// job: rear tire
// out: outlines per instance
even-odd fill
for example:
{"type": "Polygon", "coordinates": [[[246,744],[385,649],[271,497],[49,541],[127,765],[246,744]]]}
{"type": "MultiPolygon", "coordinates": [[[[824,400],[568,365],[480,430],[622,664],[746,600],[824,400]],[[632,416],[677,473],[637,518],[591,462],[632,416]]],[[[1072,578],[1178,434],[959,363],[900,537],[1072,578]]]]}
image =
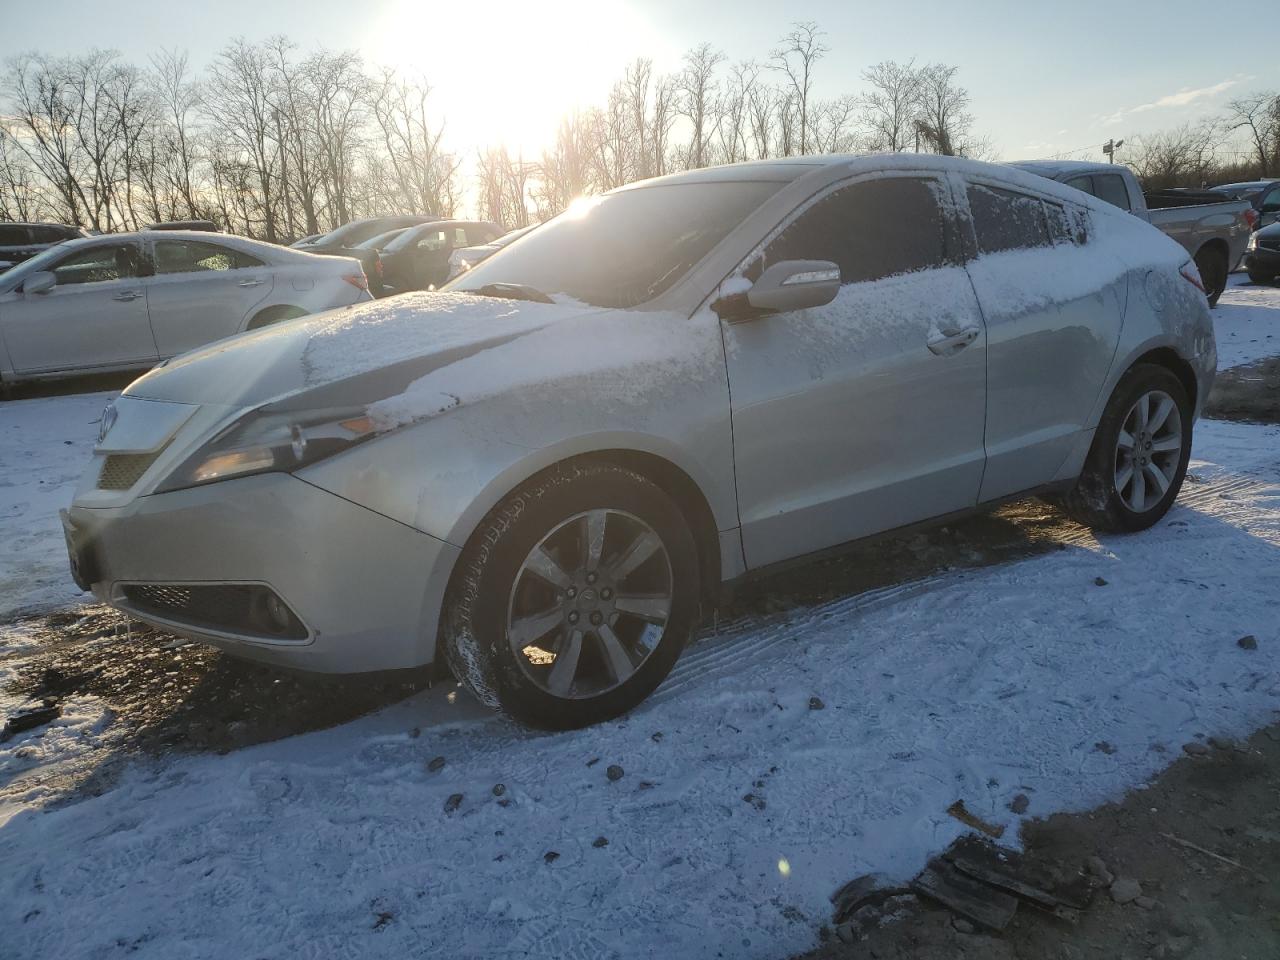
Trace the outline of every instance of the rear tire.
{"type": "Polygon", "coordinates": [[[1152,364],[1139,364],[1127,372],[1117,385],[1101,419],[1083,469],[1075,487],[1063,499],[1070,517],[1096,530],[1114,532],[1137,532],[1153,525],[1165,515],[1178,494],[1186,472],[1192,441],[1192,406],[1180,379],[1166,368],[1152,364]]]}
{"type": "Polygon", "coordinates": [[[1248,269],[1248,275],[1251,282],[1258,284],[1270,284],[1275,282],[1276,275],[1253,269],[1248,269]]]}
{"type": "Polygon", "coordinates": [[[453,675],[482,702],[530,725],[550,729],[577,728],[616,717],[642,702],[667,676],[698,622],[700,603],[698,552],[690,528],[678,506],[661,488],[635,472],[605,462],[569,465],[532,481],[489,514],[462,554],[445,605],[440,642],[453,675]]]}
{"type": "Polygon", "coordinates": [[[1201,249],[1194,258],[1204,286],[1210,308],[1216,305],[1220,297],[1225,290],[1228,282],[1228,265],[1226,256],[1214,249],[1201,249]]]}

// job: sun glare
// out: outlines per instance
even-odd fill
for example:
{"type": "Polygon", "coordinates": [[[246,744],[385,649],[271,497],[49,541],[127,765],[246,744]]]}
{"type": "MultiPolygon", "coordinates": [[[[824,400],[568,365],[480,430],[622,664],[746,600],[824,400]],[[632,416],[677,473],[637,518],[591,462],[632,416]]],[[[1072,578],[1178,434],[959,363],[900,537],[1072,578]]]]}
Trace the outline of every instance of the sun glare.
{"type": "Polygon", "coordinates": [[[391,5],[368,34],[363,53],[373,62],[385,63],[425,78],[435,90],[436,109],[446,119],[448,139],[461,143],[504,145],[514,152],[536,153],[549,144],[561,117],[574,109],[598,101],[632,58],[643,55],[658,58],[664,55],[668,44],[656,35],[643,16],[622,0],[561,0],[540,5],[499,0],[483,5],[481,17],[471,5],[401,1],[391,5]]]}

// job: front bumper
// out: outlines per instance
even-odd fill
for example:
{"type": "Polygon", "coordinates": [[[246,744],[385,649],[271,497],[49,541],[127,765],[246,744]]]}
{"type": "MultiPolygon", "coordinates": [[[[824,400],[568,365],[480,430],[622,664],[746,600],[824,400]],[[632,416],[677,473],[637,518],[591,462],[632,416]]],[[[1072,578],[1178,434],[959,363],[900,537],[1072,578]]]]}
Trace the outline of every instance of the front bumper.
{"type": "Polygon", "coordinates": [[[322,490],[288,474],[270,473],[139,498],[119,507],[72,506],[63,516],[74,576],[100,599],[145,622],[236,655],[272,664],[321,672],[359,672],[421,666],[433,661],[441,603],[459,548],[322,490]],[[128,597],[139,584],[179,588],[257,585],[274,592],[303,623],[305,636],[279,640],[194,617],[159,616],[154,609],[139,609],[128,597]]]}
{"type": "Polygon", "coordinates": [[[1247,253],[1244,259],[1246,269],[1258,273],[1269,273],[1280,275],[1280,251],[1260,247],[1247,253]]]}

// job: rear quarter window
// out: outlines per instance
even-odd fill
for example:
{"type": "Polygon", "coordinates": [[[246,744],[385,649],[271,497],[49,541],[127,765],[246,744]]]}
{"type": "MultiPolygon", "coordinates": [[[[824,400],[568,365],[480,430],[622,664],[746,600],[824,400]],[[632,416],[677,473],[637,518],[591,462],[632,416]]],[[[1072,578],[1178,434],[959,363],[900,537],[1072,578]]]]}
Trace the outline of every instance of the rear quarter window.
{"type": "Polygon", "coordinates": [[[1054,243],[1045,209],[1045,204],[1037,197],[983,184],[970,184],[967,192],[979,253],[984,254],[1020,249],[1048,247],[1054,243]]]}

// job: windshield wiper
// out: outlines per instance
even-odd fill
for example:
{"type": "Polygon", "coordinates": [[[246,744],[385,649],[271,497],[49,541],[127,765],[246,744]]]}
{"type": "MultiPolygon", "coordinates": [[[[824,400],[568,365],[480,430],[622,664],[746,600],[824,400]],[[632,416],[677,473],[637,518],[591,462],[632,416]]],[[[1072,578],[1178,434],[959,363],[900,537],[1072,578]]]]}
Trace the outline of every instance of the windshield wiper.
{"type": "Polygon", "coordinates": [[[459,291],[472,293],[476,295],[503,299],[522,300],[544,303],[554,303],[551,297],[531,286],[517,283],[491,283],[471,291],[459,291]]]}

